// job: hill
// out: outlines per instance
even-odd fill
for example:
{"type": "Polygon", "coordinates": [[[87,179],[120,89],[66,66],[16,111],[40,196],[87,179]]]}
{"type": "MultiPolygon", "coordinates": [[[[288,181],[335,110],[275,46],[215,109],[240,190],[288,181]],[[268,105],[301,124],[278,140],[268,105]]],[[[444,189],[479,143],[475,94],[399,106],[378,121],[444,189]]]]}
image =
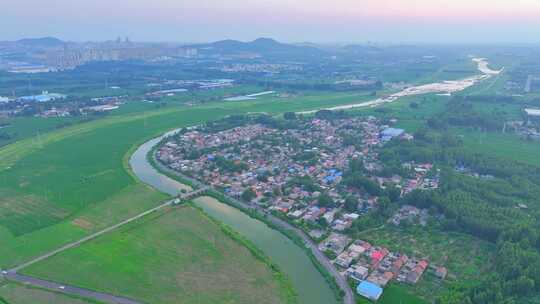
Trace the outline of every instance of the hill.
{"type": "Polygon", "coordinates": [[[17,44],[32,47],[62,47],[65,43],[65,42],[57,38],[53,37],[44,37],[40,38],[27,38],[16,41],[17,44]]]}
{"type": "Polygon", "coordinates": [[[297,60],[299,59],[320,58],[328,55],[327,51],[311,46],[304,46],[282,43],[270,38],[259,38],[249,42],[245,42],[234,40],[224,40],[206,44],[196,45],[195,47],[199,48],[201,52],[210,55],[240,55],[249,53],[263,57],[275,59],[297,60]]]}

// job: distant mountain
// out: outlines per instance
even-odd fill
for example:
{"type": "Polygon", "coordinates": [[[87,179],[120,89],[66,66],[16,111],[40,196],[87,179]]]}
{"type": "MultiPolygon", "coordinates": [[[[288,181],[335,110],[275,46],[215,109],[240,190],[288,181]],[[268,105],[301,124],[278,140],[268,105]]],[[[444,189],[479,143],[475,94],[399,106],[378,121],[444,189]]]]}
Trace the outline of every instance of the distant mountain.
{"type": "Polygon", "coordinates": [[[196,46],[204,53],[226,55],[236,55],[244,53],[251,53],[260,55],[264,57],[279,59],[297,60],[300,59],[308,59],[312,57],[319,57],[327,55],[326,52],[318,48],[311,46],[304,46],[282,43],[270,38],[260,38],[249,42],[245,42],[234,40],[224,40],[196,46]]]}
{"type": "Polygon", "coordinates": [[[59,39],[52,37],[45,37],[41,38],[30,38],[22,39],[15,42],[18,44],[23,45],[31,47],[59,47],[64,46],[65,42],[59,39]]]}

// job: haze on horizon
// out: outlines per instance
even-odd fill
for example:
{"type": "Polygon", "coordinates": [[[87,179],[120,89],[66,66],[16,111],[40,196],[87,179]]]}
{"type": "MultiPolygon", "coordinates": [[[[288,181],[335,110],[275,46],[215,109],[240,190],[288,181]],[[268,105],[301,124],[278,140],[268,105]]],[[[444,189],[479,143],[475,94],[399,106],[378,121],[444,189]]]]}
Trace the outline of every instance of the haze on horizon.
{"type": "Polygon", "coordinates": [[[114,39],[118,36],[127,36],[137,41],[201,42],[225,39],[251,40],[263,36],[291,42],[309,41],[316,42],[411,42],[446,43],[540,43],[540,0],[336,0],[258,0],[254,1],[236,0],[219,1],[215,0],[153,0],[150,5],[147,0],[96,0],[92,1],[50,0],[45,2],[40,0],[9,0],[2,5],[3,25],[0,29],[0,40],[14,40],[27,37],[54,36],[66,40],[78,41],[114,39]]]}

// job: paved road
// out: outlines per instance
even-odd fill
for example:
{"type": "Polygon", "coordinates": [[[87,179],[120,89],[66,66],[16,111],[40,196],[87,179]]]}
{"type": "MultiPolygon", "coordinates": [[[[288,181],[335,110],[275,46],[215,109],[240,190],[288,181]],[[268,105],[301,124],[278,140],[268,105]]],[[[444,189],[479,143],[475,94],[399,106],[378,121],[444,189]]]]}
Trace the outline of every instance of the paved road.
{"type": "MultiPolygon", "coordinates": [[[[16,272],[33,264],[39,262],[64,251],[69,249],[80,245],[85,242],[89,241],[98,237],[104,234],[112,231],[118,228],[141,218],[149,214],[157,211],[174,203],[175,199],[171,199],[156,207],[141,213],[137,215],[127,219],[121,222],[109,227],[76,241],[65,245],[59,248],[42,255],[22,264],[21,264],[9,270],[12,272],[16,272]]],[[[206,188],[203,188],[187,193],[181,195],[180,198],[192,198],[202,193],[208,189],[206,188]]]]}
{"type": "Polygon", "coordinates": [[[250,208],[256,210],[259,214],[263,215],[275,225],[293,231],[302,238],[307,248],[310,249],[312,253],[317,260],[329,273],[335,280],[340,289],[343,290],[345,294],[343,300],[344,304],[354,304],[355,300],[354,293],[347,281],[345,277],[341,275],[330,260],[319,250],[317,245],[304,231],[281,219],[272,215],[262,208],[258,206],[247,204],[237,200],[234,200],[235,203],[240,204],[244,208],[250,208]]]}
{"type": "MultiPolygon", "coordinates": [[[[264,209],[256,205],[248,204],[230,197],[229,197],[233,204],[242,209],[249,209],[257,211],[260,215],[265,215],[267,219],[275,225],[294,232],[303,240],[307,248],[309,248],[317,260],[334,278],[339,287],[345,292],[344,299],[343,298],[345,304],[354,304],[355,302],[354,292],[350,287],[345,277],[342,276],[331,262],[318,248],[317,244],[313,242],[311,238],[302,230],[283,220],[270,214],[264,209]]],[[[203,187],[208,190],[209,186],[204,184],[197,180],[184,175],[178,172],[164,166],[159,161],[153,161],[158,165],[161,170],[168,172],[181,178],[190,181],[191,184],[196,187],[203,187]]],[[[219,192],[217,189],[210,188],[213,190],[219,192]]]]}
{"type": "MultiPolygon", "coordinates": [[[[108,303],[121,304],[125,304],[140,303],[134,300],[105,293],[102,293],[74,286],[67,285],[19,274],[17,272],[24,268],[53,256],[67,250],[80,245],[127,224],[173,204],[176,200],[176,198],[167,201],[156,207],[141,213],[128,219],[71,243],[65,245],[59,248],[44,254],[4,272],[0,275],[8,279],[31,285],[79,296],[89,298],[108,303]]],[[[179,199],[192,198],[204,193],[208,188],[204,187],[197,190],[180,195],[179,199]]]]}
{"type": "Polygon", "coordinates": [[[101,302],[115,304],[138,304],[142,303],[132,299],[117,296],[105,293],[98,292],[86,289],[54,282],[40,279],[11,272],[7,272],[9,273],[4,275],[7,279],[19,282],[25,284],[39,287],[81,297],[94,299],[101,302]]]}

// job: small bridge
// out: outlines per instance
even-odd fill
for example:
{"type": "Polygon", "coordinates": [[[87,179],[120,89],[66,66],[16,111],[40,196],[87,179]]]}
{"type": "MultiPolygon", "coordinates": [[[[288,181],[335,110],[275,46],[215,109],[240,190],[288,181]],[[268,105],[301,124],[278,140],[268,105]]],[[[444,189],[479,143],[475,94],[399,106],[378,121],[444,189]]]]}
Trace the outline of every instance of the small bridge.
{"type": "Polygon", "coordinates": [[[178,205],[176,204],[180,204],[188,200],[190,200],[197,197],[202,195],[211,188],[207,187],[208,186],[201,188],[190,192],[181,194],[176,197],[173,201],[173,204],[178,205]]]}
{"type": "Polygon", "coordinates": [[[181,199],[183,200],[187,200],[192,199],[203,194],[211,188],[207,187],[202,187],[204,188],[197,189],[197,190],[182,194],[177,197],[181,199]]]}

